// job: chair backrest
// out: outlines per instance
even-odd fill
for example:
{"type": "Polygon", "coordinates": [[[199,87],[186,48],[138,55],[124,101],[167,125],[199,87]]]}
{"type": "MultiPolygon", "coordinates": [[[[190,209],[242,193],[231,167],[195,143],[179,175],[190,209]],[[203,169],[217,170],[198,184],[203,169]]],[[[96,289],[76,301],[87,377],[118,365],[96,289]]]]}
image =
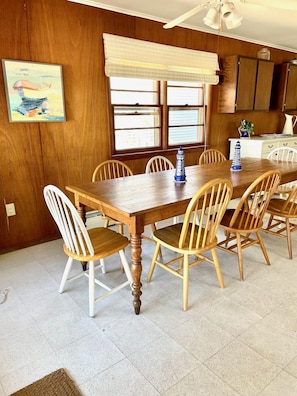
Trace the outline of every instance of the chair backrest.
{"type": "Polygon", "coordinates": [[[98,165],[94,171],[92,177],[92,182],[118,178],[129,176],[132,176],[133,174],[132,170],[124,163],[120,161],[116,160],[107,160],[98,165]]]}
{"type": "Polygon", "coordinates": [[[291,162],[297,162],[297,150],[293,148],[287,147],[278,147],[270,152],[267,156],[267,159],[271,159],[275,160],[291,162]]]}
{"type": "Polygon", "coordinates": [[[145,173],[152,173],[166,170],[173,169],[175,168],[171,161],[165,157],[163,156],[154,156],[147,162],[145,170],[145,173]]]}
{"type": "Polygon", "coordinates": [[[66,195],[59,189],[55,186],[51,185],[47,185],[43,191],[45,201],[50,212],[58,227],[64,242],[68,250],[75,254],[85,256],[94,254],[94,249],[85,226],[75,207],[66,195]]]}
{"type": "MultiPolygon", "coordinates": [[[[267,159],[271,159],[279,161],[293,162],[297,162],[297,150],[293,148],[287,147],[278,147],[270,152],[267,157],[267,159]]],[[[278,193],[287,195],[294,187],[296,185],[296,181],[292,181],[287,183],[286,183],[279,186],[277,191],[278,193]]]]}
{"type": "Polygon", "coordinates": [[[220,150],[212,149],[207,149],[200,155],[199,160],[199,165],[203,164],[214,163],[225,161],[227,160],[224,154],[219,151],[220,150]]]}
{"type": "Polygon", "coordinates": [[[201,188],[195,194],[188,205],[184,218],[183,224],[179,240],[179,247],[185,249],[195,249],[206,250],[216,245],[216,235],[218,227],[225,212],[228,204],[232,196],[233,188],[231,182],[226,179],[217,178],[207,183],[201,188]]]}
{"type": "Polygon", "coordinates": [[[270,170],[260,176],[246,189],[239,202],[230,221],[230,227],[236,226],[237,229],[247,230],[260,229],[262,226],[263,218],[269,203],[279,184],[281,175],[279,171],[270,170]]]}

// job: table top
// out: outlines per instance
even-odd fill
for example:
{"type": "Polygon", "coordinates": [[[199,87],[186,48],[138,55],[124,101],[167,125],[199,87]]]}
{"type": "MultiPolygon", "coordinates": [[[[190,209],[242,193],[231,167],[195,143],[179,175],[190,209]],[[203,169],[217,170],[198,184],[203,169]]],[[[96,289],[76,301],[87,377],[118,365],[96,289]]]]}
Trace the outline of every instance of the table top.
{"type": "Polygon", "coordinates": [[[98,210],[110,216],[117,214],[117,219],[124,221],[124,217],[139,216],[150,213],[144,223],[149,224],[153,221],[159,221],[184,212],[190,200],[199,188],[209,181],[215,178],[225,178],[231,180],[233,187],[233,198],[241,197],[246,188],[259,176],[269,170],[273,169],[281,171],[281,182],[284,183],[297,179],[297,163],[280,162],[259,158],[241,158],[242,171],[234,172],[230,170],[232,161],[230,160],[214,164],[198,165],[186,167],[186,183],[175,183],[174,178],[175,170],[170,170],[148,174],[142,174],[116,179],[88,183],[81,186],[66,186],[67,190],[75,194],[76,205],[82,204],[98,210]]]}

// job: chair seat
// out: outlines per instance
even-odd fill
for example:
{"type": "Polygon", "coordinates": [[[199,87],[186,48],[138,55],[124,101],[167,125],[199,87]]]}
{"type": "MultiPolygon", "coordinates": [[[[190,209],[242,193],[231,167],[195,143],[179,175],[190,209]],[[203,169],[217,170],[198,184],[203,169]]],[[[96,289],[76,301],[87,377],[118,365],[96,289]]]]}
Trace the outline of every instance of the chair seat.
{"type": "Polygon", "coordinates": [[[99,260],[109,256],[125,248],[129,243],[128,238],[107,228],[100,227],[87,230],[94,249],[94,254],[92,255],[75,254],[67,248],[64,243],[64,252],[69,256],[78,261],[84,261],[99,260]]]}
{"type": "Polygon", "coordinates": [[[281,214],[282,217],[288,217],[292,218],[292,212],[295,213],[297,212],[297,203],[294,203],[286,208],[284,208],[284,206],[285,200],[278,198],[274,198],[272,199],[271,199],[270,203],[267,209],[267,211],[268,213],[273,212],[281,214]],[[292,209],[295,208],[294,210],[292,209]]]}
{"type": "MultiPolygon", "coordinates": [[[[235,209],[227,209],[221,221],[221,222],[220,226],[231,233],[233,228],[234,229],[238,232],[239,232],[243,233],[247,231],[250,233],[257,231],[259,229],[259,225],[256,221],[255,217],[252,214],[248,213],[244,213],[242,216],[238,216],[233,223],[232,226],[230,225],[231,219],[235,213],[235,209]],[[257,227],[254,228],[250,226],[253,223],[257,224],[257,227]],[[249,225],[246,228],[245,225],[249,225]]],[[[262,224],[263,224],[263,222],[259,223],[262,224]]]]}
{"type": "MultiPolygon", "coordinates": [[[[162,242],[163,245],[169,247],[177,252],[182,253],[186,252],[191,255],[196,254],[198,250],[201,254],[204,250],[208,250],[216,246],[217,242],[216,237],[212,243],[207,245],[207,249],[203,249],[200,245],[195,246],[195,248],[189,249],[185,247],[179,247],[179,243],[181,231],[184,223],[179,223],[177,224],[171,225],[161,229],[156,230],[153,236],[154,240],[162,242]]],[[[185,238],[185,246],[189,246],[191,238],[197,239],[198,232],[200,232],[200,240],[203,240],[206,231],[203,227],[202,229],[195,225],[195,230],[189,229],[189,230],[185,238]]]]}
{"type": "Polygon", "coordinates": [[[276,189],[276,194],[287,194],[293,190],[296,185],[296,182],[290,182],[278,186],[277,191],[276,189]]]}

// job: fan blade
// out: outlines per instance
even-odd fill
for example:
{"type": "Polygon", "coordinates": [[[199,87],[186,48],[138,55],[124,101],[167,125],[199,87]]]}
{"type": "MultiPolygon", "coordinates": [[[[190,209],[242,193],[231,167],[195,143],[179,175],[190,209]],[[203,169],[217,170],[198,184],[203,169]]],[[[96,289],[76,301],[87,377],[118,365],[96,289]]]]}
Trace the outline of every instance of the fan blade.
{"type": "Polygon", "coordinates": [[[163,26],[164,29],[168,29],[173,27],[179,24],[185,20],[189,18],[197,13],[204,8],[207,8],[210,3],[213,3],[213,1],[209,1],[209,2],[204,3],[197,6],[189,11],[185,13],[173,20],[163,26]]]}
{"type": "Polygon", "coordinates": [[[266,0],[238,0],[241,2],[247,5],[266,6],[279,9],[286,10],[297,11],[297,4],[296,0],[287,0],[283,1],[277,0],[270,0],[268,5],[266,0]]]}

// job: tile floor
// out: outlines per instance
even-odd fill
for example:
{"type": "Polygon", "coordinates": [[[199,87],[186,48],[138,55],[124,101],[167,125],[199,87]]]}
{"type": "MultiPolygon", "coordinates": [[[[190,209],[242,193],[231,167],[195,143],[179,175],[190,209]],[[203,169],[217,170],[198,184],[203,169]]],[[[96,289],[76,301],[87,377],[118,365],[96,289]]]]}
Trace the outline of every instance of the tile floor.
{"type": "MultiPolygon", "coordinates": [[[[6,396],[61,367],[66,368],[85,396],[177,395],[244,396],[297,396],[297,390],[297,243],[295,234],[294,260],[288,260],[285,240],[264,234],[264,240],[269,253],[272,265],[267,267],[258,246],[244,251],[245,282],[239,281],[236,257],[218,250],[226,289],[219,288],[214,269],[210,264],[205,263],[191,270],[189,309],[186,313],[182,311],[182,290],[180,280],[159,269],[150,284],[146,284],[146,276],[154,244],[146,239],[143,243],[143,290],[141,314],[137,317],[133,311],[131,293],[128,288],[96,305],[96,318],[88,318],[87,279],[83,277],[71,284],[63,294],[58,293],[58,286],[66,260],[62,248],[62,241],[58,240],[6,254],[0,255],[0,289],[8,289],[7,299],[0,306],[0,396],[6,396]]],[[[105,261],[113,282],[123,275],[117,269],[119,264],[118,257],[105,261]]]]}

